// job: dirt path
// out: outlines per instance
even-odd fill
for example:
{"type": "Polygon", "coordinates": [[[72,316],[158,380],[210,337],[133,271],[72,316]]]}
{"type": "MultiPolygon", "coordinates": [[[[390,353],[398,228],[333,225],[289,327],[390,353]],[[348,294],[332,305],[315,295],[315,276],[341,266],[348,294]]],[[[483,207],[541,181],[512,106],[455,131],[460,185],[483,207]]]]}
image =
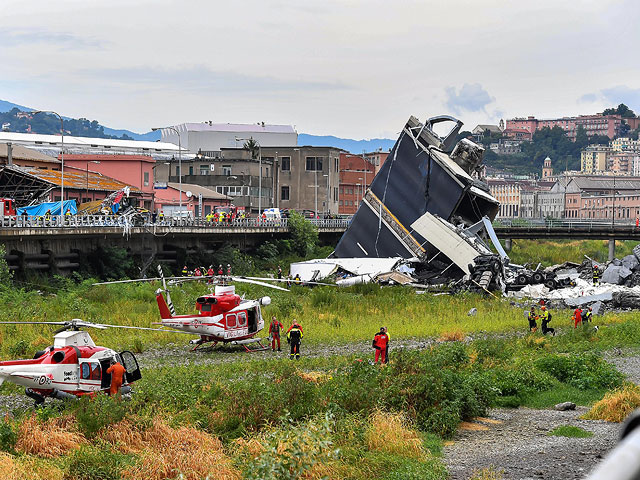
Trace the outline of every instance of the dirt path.
{"type": "MultiPolygon", "coordinates": [[[[567,480],[584,478],[589,472],[617,443],[620,429],[619,424],[596,421],[581,420],[577,417],[587,411],[587,407],[579,407],[574,411],[536,410],[524,408],[514,409],[496,409],[491,411],[486,419],[471,425],[463,425],[450,445],[445,446],[444,453],[451,480],[467,480],[478,470],[491,467],[503,472],[503,480],[530,479],[558,479],[567,480]],[[574,438],[547,436],[548,432],[561,425],[573,425],[595,434],[589,438],[574,438]]],[[[635,352],[616,351],[607,352],[606,358],[632,381],[640,383],[640,356],[635,352]]]]}
{"type": "Polygon", "coordinates": [[[487,417],[471,424],[463,424],[451,445],[445,446],[445,462],[449,470],[451,479],[457,480],[468,479],[478,470],[493,467],[498,471],[503,471],[503,480],[536,479],[582,479],[617,442],[619,425],[605,422],[581,420],[577,418],[587,411],[587,407],[579,407],[574,411],[535,410],[526,408],[492,410],[487,417]],[[595,434],[589,438],[569,438],[546,435],[559,425],[573,425],[595,434]]]}

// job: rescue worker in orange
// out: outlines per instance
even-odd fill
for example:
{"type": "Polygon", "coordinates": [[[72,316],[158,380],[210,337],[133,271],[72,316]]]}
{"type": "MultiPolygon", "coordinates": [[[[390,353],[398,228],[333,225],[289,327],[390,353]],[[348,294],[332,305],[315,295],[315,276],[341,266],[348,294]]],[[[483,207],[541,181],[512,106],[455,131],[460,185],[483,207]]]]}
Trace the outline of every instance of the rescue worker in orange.
{"type": "Polygon", "coordinates": [[[106,370],[106,373],[111,375],[111,383],[109,392],[110,396],[115,396],[120,397],[120,389],[123,383],[124,375],[126,371],[125,367],[118,362],[112,360],[111,366],[106,370]]]}
{"type": "Polygon", "coordinates": [[[574,312],[574,329],[577,328],[577,327],[579,323],[582,324],[582,309],[579,307],[577,307],[574,312]]]}
{"type": "Polygon", "coordinates": [[[275,351],[276,343],[277,341],[277,348],[279,352],[281,351],[280,338],[280,331],[284,328],[283,324],[276,319],[276,316],[272,316],[272,320],[269,327],[269,333],[271,337],[272,351],[276,352],[275,351]]]}
{"type": "Polygon", "coordinates": [[[372,344],[373,348],[376,349],[375,354],[375,363],[378,363],[379,361],[384,364],[386,356],[386,350],[388,343],[389,339],[385,331],[385,327],[381,327],[379,332],[375,335],[372,344]]]}

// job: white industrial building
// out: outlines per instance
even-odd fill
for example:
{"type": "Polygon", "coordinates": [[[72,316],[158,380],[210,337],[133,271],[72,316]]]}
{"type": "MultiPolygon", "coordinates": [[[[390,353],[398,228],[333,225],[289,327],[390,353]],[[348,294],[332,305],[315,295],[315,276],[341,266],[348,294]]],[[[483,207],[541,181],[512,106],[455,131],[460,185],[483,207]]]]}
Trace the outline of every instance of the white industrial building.
{"type": "Polygon", "coordinates": [[[200,153],[206,156],[215,158],[219,157],[222,148],[241,148],[246,140],[237,140],[252,138],[262,147],[274,147],[279,146],[286,147],[297,146],[297,133],[293,126],[287,125],[271,125],[262,123],[256,124],[238,124],[205,122],[203,123],[185,123],[162,129],[162,141],[172,143],[176,145],[180,144],[183,148],[194,154],[200,153]],[[179,131],[179,139],[177,134],[175,130],[179,131]]]}
{"type": "MultiPolygon", "coordinates": [[[[64,154],[127,154],[148,155],[157,160],[169,160],[178,156],[179,148],[175,143],[113,139],[85,137],[80,137],[64,135],[64,154]]],[[[53,157],[57,158],[61,151],[62,145],[62,135],[39,134],[7,132],[1,131],[0,136],[0,144],[6,144],[19,145],[27,147],[53,157]]],[[[187,158],[187,151],[183,148],[183,158],[187,158]]],[[[194,157],[190,154],[189,158],[194,157]]]]}

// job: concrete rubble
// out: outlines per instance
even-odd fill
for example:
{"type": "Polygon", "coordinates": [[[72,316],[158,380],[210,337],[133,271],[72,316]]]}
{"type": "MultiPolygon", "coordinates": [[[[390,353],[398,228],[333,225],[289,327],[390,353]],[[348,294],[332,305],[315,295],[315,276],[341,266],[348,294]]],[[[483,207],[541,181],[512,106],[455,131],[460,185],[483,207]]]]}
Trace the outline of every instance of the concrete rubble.
{"type": "Polygon", "coordinates": [[[343,286],[372,282],[439,288],[453,293],[465,290],[484,292],[497,291],[509,297],[552,300],[558,307],[572,308],[591,304],[595,314],[601,314],[605,308],[640,308],[640,245],[635,247],[632,254],[605,264],[597,264],[601,272],[601,285],[592,285],[593,268],[597,263],[588,258],[581,264],[567,262],[549,267],[513,265],[500,244],[491,224],[499,209],[499,203],[489,192],[487,185],[479,179],[484,151],[482,147],[466,139],[455,142],[463,122],[448,116],[437,116],[421,122],[415,117],[409,118],[392,150],[367,190],[357,211],[330,258],[291,264],[291,275],[299,274],[303,281],[332,280],[343,286]],[[443,137],[435,133],[434,125],[451,121],[454,127],[443,137]]]}

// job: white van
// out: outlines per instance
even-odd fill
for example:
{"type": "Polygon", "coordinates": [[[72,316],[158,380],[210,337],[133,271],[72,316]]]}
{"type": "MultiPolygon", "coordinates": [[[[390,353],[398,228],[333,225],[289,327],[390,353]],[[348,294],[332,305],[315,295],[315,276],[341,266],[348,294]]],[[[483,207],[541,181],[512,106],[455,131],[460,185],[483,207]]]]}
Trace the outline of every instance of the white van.
{"type": "Polygon", "coordinates": [[[281,218],[281,214],[279,208],[269,208],[264,210],[264,218],[268,220],[282,219],[281,218]]]}

